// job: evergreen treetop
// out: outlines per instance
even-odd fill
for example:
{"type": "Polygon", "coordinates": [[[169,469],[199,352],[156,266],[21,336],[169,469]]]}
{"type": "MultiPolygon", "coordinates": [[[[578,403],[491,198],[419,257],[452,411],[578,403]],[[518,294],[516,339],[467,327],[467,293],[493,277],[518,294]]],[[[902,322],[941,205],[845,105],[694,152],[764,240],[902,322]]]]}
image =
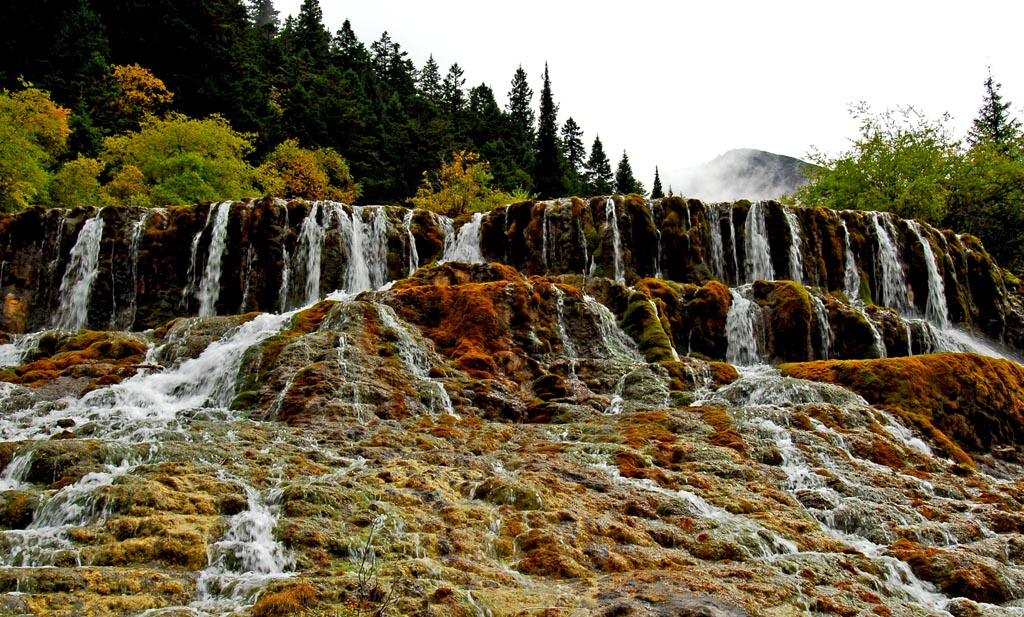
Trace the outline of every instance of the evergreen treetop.
{"type": "Polygon", "coordinates": [[[985,84],[985,93],[983,102],[968,134],[967,139],[970,145],[988,144],[995,147],[1004,154],[1008,154],[1021,146],[1021,122],[1010,115],[1009,110],[1011,104],[1003,101],[999,90],[1002,84],[995,82],[990,69],[985,84]]]}
{"type": "Polygon", "coordinates": [[[665,195],[662,186],[659,173],[658,167],[656,166],[655,174],[651,193],[650,197],[653,199],[663,198],[665,195]]]}
{"type": "Polygon", "coordinates": [[[590,155],[585,165],[586,191],[592,195],[610,195],[614,189],[614,177],[610,162],[604,150],[599,136],[595,136],[591,149],[590,155]]]}
{"type": "Polygon", "coordinates": [[[622,194],[634,193],[643,195],[645,192],[643,185],[634,176],[627,154],[624,150],[615,174],[615,191],[622,194]]]}

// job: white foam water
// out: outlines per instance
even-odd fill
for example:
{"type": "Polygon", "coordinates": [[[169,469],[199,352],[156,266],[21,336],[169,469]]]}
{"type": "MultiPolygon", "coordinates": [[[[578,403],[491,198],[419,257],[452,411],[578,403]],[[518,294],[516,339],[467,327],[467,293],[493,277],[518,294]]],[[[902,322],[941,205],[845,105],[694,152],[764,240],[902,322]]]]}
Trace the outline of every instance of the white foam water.
{"type": "Polygon", "coordinates": [[[104,226],[101,209],[95,216],[85,222],[70,253],[68,263],[65,269],[59,291],[60,301],[54,324],[58,329],[75,330],[83,327],[87,324],[89,306],[93,284],[98,274],[99,256],[104,226]]]}

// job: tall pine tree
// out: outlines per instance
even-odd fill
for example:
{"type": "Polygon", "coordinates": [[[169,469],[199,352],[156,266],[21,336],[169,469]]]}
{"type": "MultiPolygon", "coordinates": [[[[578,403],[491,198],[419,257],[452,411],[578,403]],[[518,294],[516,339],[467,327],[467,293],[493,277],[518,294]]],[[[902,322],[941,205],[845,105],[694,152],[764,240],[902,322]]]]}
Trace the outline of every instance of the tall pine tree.
{"type": "Polygon", "coordinates": [[[534,177],[536,190],[542,198],[563,197],[568,191],[565,174],[566,166],[558,138],[557,112],[558,108],[553,99],[548,68],[545,64],[538,120],[537,137],[535,151],[536,155],[534,177]]]}
{"type": "Polygon", "coordinates": [[[634,177],[628,157],[625,150],[616,170],[615,179],[615,191],[622,194],[636,193],[641,195],[645,193],[643,185],[634,177]]]}
{"type": "Polygon", "coordinates": [[[663,198],[665,195],[662,186],[659,173],[658,167],[656,166],[655,174],[654,178],[653,185],[650,197],[653,199],[663,198]]]}
{"type": "Polygon", "coordinates": [[[983,103],[968,134],[967,141],[973,146],[981,144],[986,144],[996,147],[1002,154],[1008,154],[1021,146],[1021,122],[1009,114],[1010,102],[1004,102],[999,91],[1001,84],[996,83],[990,71],[985,82],[985,94],[983,103]]]}
{"type": "Polygon", "coordinates": [[[584,185],[583,166],[585,162],[586,151],[582,140],[583,132],[571,116],[566,121],[562,128],[561,140],[567,165],[567,176],[570,194],[579,195],[583,193],[584,185]]]}
{"type": "Polygon", "coordinates": [[[586,181],[585,192],[591,195],[610,195],[614,189],[614,178],[610,162],[604,150],[600,137],[596,136],[591,148],[590,155],[585,166],[585,175],[586,181]]]}

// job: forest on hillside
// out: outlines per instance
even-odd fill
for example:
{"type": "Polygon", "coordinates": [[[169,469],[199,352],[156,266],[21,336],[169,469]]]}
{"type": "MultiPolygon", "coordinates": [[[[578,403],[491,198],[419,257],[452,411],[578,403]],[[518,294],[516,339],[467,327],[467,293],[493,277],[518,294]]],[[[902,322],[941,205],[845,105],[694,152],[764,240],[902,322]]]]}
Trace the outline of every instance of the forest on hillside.
{"type": "Polygon", "coordinates": [[[112,2],[108,0],[46,0],[30,3],[7,3],[3,23],[18,24],[0,44],[0,82],[7,114],[33,117],[35,160],[22,162],[22,188],[0,187],[0,205],[9,210],[35,203],[68,207],[100,196],[124,203],[185,203],[257,193],[395,204],[440,187],[443,178],[476,183],[481,201],[536,197],[643,191],[624,152],[616,176],[597,136],[586,153],[582,130],[570,116],[561,123],[546,66],[537,97],[522,66],[510,76],[507,105],[501,107],[491,85],[467,86],[458,62],[445,69],[430,58],[418,68],[387,32],[368,45],[358,39],[347,19],[333,33],[324,23],[318,0],[305,0],[296,16],[281,20],[271,0],[217,0],[112,2]]]}
{"type": "MultiPolygon", "coordinates": [[[[614,168],[596,130],[588,148],[582,128],[556,102],[551,69],[532,76],[520,65],[506,86],[468,85],[458,61],[445,69],[430,57],[419,67],[387,32],[368,44],[358,39],[350,23],[324,24],[319,0],[303,0],[298,14],[282,19],[271,0],[41,0],[5,3],[0,12],[7,33],[0,41],[0,210],[18,210],[29,206],[168,205],[263,195],[419,206],[451,215],[534,198],[647,193],[634,174],[625,151],[614,168]]],[[[1020,125],[990,72],[984,83],[979,112],[968,135],[954,136],[949,117],[926,118],[911,107],[875,112],[865,103],[850,108],[861,125],[849,151],[811,154],[810,182],[787,200],[794,205],[891,211],[979,236],[1001,264],[1024,271],[1024,140],[1020,125]]],[[[664,191],[655,168],[649,197],[661,197],[664,191]]]]}

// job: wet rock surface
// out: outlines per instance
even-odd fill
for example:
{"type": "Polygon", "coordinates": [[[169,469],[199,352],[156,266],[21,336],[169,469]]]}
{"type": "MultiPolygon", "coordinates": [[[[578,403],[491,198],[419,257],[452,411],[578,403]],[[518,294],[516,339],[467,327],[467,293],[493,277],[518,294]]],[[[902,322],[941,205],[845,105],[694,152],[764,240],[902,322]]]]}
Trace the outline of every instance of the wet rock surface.
{"type": "MultiPolygon", "coordinates": [[[[628,198],[519,204],[456,223],[404,209],[273,202],[103,213],[105,227],[138,231],[140,257],[156,231],[168,245],[187,237],[173,270],[160,285],[139,279],[133,324],[154,329],[127,333],[132,299],[98,283],[91,298],[118,298],[117,308],[91,302],[82,326],[104,318],[107,329],[68,328],[4,336],[0,356],[0,613],[44,615],[646,615],[1016,615],[1024,604],[1024,468],[1017,452],[1024,423],[1020,365],[979,353],[997,350],[951,332],[950,324],[1010,323],[996,268],[970,239],[864,214],[787,210],[776,204],[716,205],[628,198]],[[869,305],[849,292],[888,298],[871,241],[884,228],[898,250],[925,264],[926,244],[942,259],[948,309],[928,314],[929,278],[904,277],[908,296],[900,307],[869,305]],[[217,295],[203,255],[222,219],[224,271],[255,273],[223,280],[217,295]],[[476,227],[483,244],[458,248],[467,260],[411,268],[411,247],[424,264],[443,256],[476,227]],[[234,237],[279,238],[233,257],[234,237]],[[856,256],[861,284],[843,263],[847,249],[856,256]],[[352,260],[312,259],[317,246],[352,260]],[[327,289],[349,289],[314,302],[327,289]]],[[[60,215],[36,211],[2,225],[51,224],[55,236],[40,250],[69,251],[93,210],[60,215]]],[[[5,294],[15,276],[36,277],[24,264],[3,269],[5,294]]],[[[133,253],[130,233],[103,249],[133,253]]],[[[28,331],[39,317],[19,316],[28,331]]]]}

